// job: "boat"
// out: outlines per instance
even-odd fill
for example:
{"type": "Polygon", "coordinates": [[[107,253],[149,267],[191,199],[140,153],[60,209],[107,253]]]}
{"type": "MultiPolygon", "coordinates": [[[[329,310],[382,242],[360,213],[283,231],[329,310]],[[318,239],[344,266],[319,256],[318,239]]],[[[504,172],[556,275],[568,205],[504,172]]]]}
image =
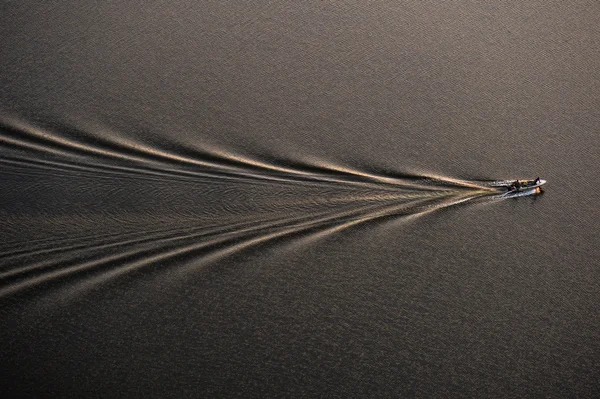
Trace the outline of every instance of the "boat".
{"type": "Polygon", "coordinates": [[[533,180],[523,180],[507,181],[495,187],[504,188],[510,192],[518,192],[530,190],[538,188],[545,184],[547,180],[540,179],[539,177],[533,180]]]}

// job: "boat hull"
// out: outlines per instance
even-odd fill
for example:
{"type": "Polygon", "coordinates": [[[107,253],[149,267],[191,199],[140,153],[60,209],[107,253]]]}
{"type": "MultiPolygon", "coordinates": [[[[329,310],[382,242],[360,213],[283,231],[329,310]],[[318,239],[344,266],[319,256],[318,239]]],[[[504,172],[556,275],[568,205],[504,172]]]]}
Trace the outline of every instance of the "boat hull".
{"type": "Polygon", "coordinates": [[[546,184],[546,180],[539,179],[539,181],[531,180],[519,180],[520,186],[518,187],[514,186],[514,181],[509,181],[503,182],[495,186],[500,189],[505,189],[511,192],[519,192],[531,190],[542,186],[542,185],[546,184]]]}

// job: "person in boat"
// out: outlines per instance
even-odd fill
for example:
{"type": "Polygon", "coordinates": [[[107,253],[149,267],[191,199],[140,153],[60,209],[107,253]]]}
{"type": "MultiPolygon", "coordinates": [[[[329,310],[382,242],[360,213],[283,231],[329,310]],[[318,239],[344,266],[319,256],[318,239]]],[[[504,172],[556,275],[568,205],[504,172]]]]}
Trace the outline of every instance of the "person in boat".
{"type": "Polygon", "coordinates": [[[536,185],[540,183],[540,177],[537,177],[534,181],[534,185],[536,185]]]}

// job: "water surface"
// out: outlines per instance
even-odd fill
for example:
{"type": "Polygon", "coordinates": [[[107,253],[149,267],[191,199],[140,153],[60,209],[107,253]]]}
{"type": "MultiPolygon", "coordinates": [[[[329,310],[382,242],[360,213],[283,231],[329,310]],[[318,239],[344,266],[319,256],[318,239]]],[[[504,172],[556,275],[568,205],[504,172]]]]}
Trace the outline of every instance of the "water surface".
{"type": "Polygon", "coordinates": [[[40,396],[241,397],[595,397],[600,392],[598,208],[600,10],[597,2],[508,2],[497,4],[418,2],[253,2],[104,3],[63,1],[40,4],[5,2],[0,8],[0,351],[3,361],[0,386],[6,397],[40,396]],[[545,194],[506,200],[488,187],[495,180],[539,177],[549,180],[545,194]]]}

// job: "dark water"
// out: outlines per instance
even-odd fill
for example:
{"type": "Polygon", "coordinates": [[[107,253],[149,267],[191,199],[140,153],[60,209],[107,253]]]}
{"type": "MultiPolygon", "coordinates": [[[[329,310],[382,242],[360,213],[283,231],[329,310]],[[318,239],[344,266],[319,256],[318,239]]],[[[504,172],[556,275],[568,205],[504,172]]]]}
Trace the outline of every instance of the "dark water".
{"type": "Polygon", "coordinates": [[[599,397],[600,393],[600,289],[598,207],[600,136],[600,4],[596,1],[460,2],[176,2],[2,2],[0,10],[0,397],[124,397],[599,397]],[[506,199],[488,188],[494,180],[539,177],[549,180],[543,195],[506,199]]]}

